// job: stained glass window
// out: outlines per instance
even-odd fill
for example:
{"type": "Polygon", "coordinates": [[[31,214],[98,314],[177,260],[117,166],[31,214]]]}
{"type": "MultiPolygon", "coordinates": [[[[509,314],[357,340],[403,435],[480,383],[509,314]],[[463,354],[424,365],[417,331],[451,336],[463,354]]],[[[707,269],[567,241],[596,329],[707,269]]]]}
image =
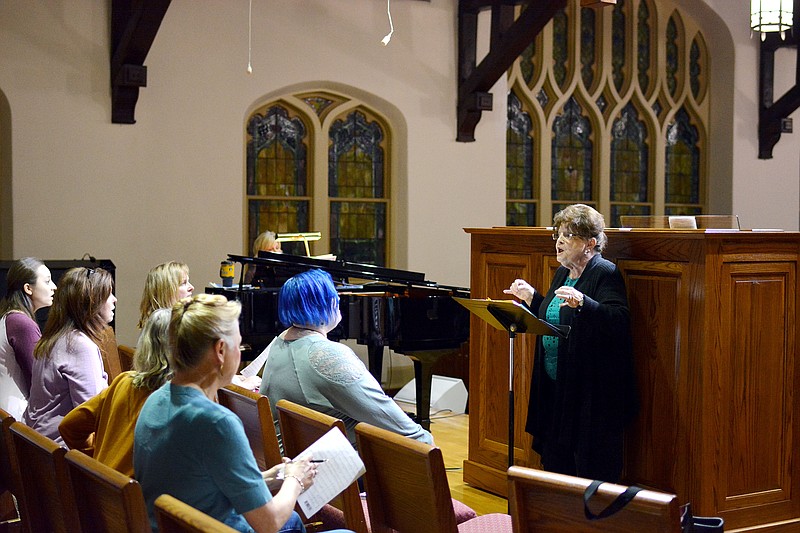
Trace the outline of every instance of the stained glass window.
{"type": "Polygon", "coordinates": [[[303,100],[308,106],[312,108],[317,115],[320,116],[334,103],[333,100],[319,96],[311,96],[303,98],[303,100]]]}
{"type": "Polygon", "coordinates": [[[678,83],[677,73],[679,68],[679,61],[680,59],[678,41],[678,28],[674,17],[670,17],[667,27],[666,56],[666,79],[669,91],[672,96],[676,95],[678,83]]]}
{"type": "Polygon", "coordinates": [[[520,66],[524,80],[528,83],[530,83],[534,76],[536,55],[535,57],[535,40],[522,53],[520,61],[520,66]]]}
{"type": "Polygon", "coordinates": [[[328,192],[331,202],[331,253],[355,261],[384,266],[386,258],[386,226],[387,216],[385,194],[384,128],[376,121],[370,121],[363,112],[356,110],[348,114],[346,118],[334,121],[330,129],[330,145],[328,153],[328,192]]]}
{"type": "Polygon", "coordinates": [[[282,232],[308,231],[309,224],[307,158],[308,134],[303,122],[298,116],[292,117],[286,107],[278,104],[251,115],[247,125],[248,140],[247,146],[248,244],[248,250],[259,233],[268,230],[282,232]]]}
{"type": "Polygon", "coordinates": [[[646,125],[640,120],[639,113],[630,102],[614,122],[612,128],[610,179],[611,211],[611,225],[619,226],[619,216],[623,214],[649,214],[649,205],[642,205],[649,201],[648,177],[649,159],[649,144],[646,125]]]}
{"type": "Polygon", "coordinates": [[[590,8],[581,8],[581,47],[580,51],[581,65],[581,71],[583,83],[586,88],[591,88],[594,80],[596,55],[595,50],[595,18],[595,10],[590,8]]]}
{"type": "MultiPolygon", "coordinates": [[[[391,193],[389,187],[391,137],[389,127],[371,107],[344,94],[326,90],[287,94],[252,113],[245,124],[247,134],[246,149],[246,251],[249,255],[256,235],[266,230],[284,233],[319,231],[323,239],[311,243],[311,254],[333,253],[343,260],[388,266],[390,238],[388,223],[391,193]],[[343,104],[350,104],[347,111],[338,111],[343,104]]],[[[287,253],[306,255],[304,243],[283,242],[282,248],[287,253]]]]}
{"type": "Polygon", "coordinates": [[[591,138],[592,129],[588,120],[583,116],[581,107],[575,97],[571,97],[565,105],[562,114],[555,119],[553,127],[552,152],[552,200],[556,201],[583,202],[592,202],[592,152],[593,148],[591,138]]]}
{"type": "Polygon", "coordinates": [[[569,46],[566,8],[556,12],[553,18],[552,23],[554,28],[553,35],[553,73],[557,84],[563,88],[567,74],[567,67],[569,46]]]}
{"type": "Polygon", "coordinates": [[[668,128],[666,138],[665,202],[668,210],[671,204],[699,204],[700,200],[699,174],[700,158],[699,136],[697,127],[692,124],[690,116],[685,109],[681,108],[668,128]]]}
{"type": "Polygon", "coordinates": [[[381,266],[386,266],[386,225],[387,215],[386,204],[382,203],[354,202],[346,201],[331,201],[331,252],[340,257],[346,258],[350,261],[381,266]]]}
{"type": "Polygon", "coordinates": [[[651,47],[650,16],[650,12],[646,1],[642,0],[639,5],[638,14],[637,43],[637,55],[638,77],[639,85],[644,95],[649,92],[650,79],[649,74],[651,60],[651,47]]]}
{"type": "Polygon", "coordinates": [[[506,224],[510,226],[536,226],[536,203],[534,199],[533,154],[533,144],[531,136],[532,122],[530,116],[523,108],[519,99],[513,92],[508,94],[508,106],[506,171],[507,183],[506,224]]]}
{"type": "Polygon", "coordinates": [[[607,224],[616,225],[621,215],[661,215],[673,213],[702,213],[705,208],[708,170],[707,150],[713,91],[709,85],[710,57],[700,23],[686,14],[679,0],[617,0],[616,6],[587,12],[579,0],[567,0],[565,9],[558,11],[535,46],[530,46],[520,58],[520,68],[510,68],[507,135],[507,224],[529,224],[532,216],[538,225],[549,225],[553,213],[571,203],[580,202],[595,206],[605,215],[607,224]],[[531,200],[522,199],[529,193],[523,177],[530,175],[531,200]],[[536,205],[535,210],[519,205],[528,202],[536,205]],[[529,156],[532,169],[527,170],[529,156]]]}
{"type": "Polygon", "coordinates": [[[702,65],[703,56],[698,37],[692,41],[690,52],[690,66],[689,70],[690,78],[690,84],[694,98],[699,99],[701,95],[702,65]]]}
{"type": "Polygon", "coordinates": [[[627,34],[625,4],[625,0],[618,0],[617,4],[613,7],[612,21],[612,74],[615,86],[617,91],[621,91],[625,80],[625,51],[627,34]]]}

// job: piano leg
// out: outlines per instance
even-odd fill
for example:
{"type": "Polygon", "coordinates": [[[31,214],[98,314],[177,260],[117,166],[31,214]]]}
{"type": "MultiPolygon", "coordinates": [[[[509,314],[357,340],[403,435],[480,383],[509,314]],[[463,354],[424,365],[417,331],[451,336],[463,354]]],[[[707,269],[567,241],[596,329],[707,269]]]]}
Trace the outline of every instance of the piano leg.
{"type": "Polygon", "coordinates": [[[382,366],[384,350],[384,345],[367,344],[368,352],[368,368],[370,372],[379,384],[382,384],[382,366]]]}
{"type": "Polygon", "coordinates": [[[443,356],[459,352],[459,350],[447,349],[438,350],[424,351],[407,353],[414,363],[416,398],[417,421],[423,428],[429,431],[431,422],[430,416],[432,381],[432,367],[443,356]]]}

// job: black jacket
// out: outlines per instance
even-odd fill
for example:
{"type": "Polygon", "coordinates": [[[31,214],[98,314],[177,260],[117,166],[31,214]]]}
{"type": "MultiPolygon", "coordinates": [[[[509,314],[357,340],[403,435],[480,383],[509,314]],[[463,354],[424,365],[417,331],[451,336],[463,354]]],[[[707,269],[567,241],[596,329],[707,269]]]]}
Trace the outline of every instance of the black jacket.
{"type": "MultiPolygon", "coordinates": [[[[565,306],[560,309],[560,323],[572,326],[569,337],[560,341],[558,353],[557,376],[553,387],[543,387],[544,380],[550,380],[544,369],[544,350],[540,338],[537,342],[530,392],[526,431],[534,437],[533,448],[541,454],[543,440],[554,439],[560,444],[575,450],[585,449],[603,432],[619,433],[638,411],[638,397],[632,355],[629,311],[624,281],[621,274],[615,265],[598,254],[590,260],[574,288],[584,294],[584,305],[576,309],[565,306]]],[[[536,291],[531,307],[538,317],[544,318],[547,306],[554,297],[554,291],[563,284],[570,270],[560,267],[556,272],[547,294],[543,296],[536,291]]]]}

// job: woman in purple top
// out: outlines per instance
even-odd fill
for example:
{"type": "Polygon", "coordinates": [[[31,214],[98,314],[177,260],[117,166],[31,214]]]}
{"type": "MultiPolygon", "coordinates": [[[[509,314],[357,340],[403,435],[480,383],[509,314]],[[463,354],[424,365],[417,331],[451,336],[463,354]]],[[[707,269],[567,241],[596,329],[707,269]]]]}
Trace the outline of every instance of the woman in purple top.
{"type": "Polygon", "coordinates": [[[58,427],[64,416],[75,407],[93,397],[107,387],[107,376],[104,370],[98,343],[107,324],[113,320],[116,299],[114,295],[111,275],[103,269],[89,269],[81,267],[68,270],[60,280],[60,287],[55,296],[42,337],[35,349],[31,389],[28,405],[24,415],[24,423],[57,442],[62,442],[58,427]]]}
{"type": "Polygon", "coordinates": [[[17,419],[21,419],[27,404],[30,389],[34,347],[41,336],[39,327],[35,320],[35,313],[38,309],[51,306],[56,287],[51,278],[51,273],[41,260],[29,256],[16,261],[8,271],[6,281],[6,294],[0,303],[0,408],[6,411],[17,419]]]}

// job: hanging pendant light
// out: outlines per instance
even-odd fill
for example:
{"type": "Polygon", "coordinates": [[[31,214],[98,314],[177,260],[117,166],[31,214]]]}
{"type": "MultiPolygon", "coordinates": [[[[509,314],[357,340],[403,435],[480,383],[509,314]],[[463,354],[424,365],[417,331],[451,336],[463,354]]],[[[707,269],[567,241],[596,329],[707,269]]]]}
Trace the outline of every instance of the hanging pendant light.
{"type": "Polygon", "coordinates": [[[581,7],[600,8],[598,7],[612,6],[616,4],[618,0],[581,0],[581,7]]]}
{"type": "Polygon", "coordinates": [[[783,39],[785,35],[785,32],[793,27],[793,8],[794,0],[751,0],[751,30],[755,32],[760,32],[762,41],[766,38],[766,32],[780,32],[783,39]]]}

